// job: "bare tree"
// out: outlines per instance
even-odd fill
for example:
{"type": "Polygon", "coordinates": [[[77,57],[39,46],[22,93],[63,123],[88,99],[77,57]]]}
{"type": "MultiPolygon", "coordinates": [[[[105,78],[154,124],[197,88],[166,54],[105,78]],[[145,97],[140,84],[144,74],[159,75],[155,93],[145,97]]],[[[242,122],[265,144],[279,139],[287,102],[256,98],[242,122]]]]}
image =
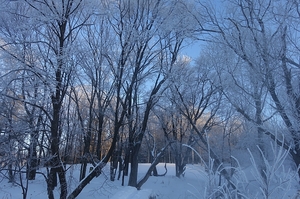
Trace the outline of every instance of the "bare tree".
{"type": "Polygon", "coordinates": [[[53,77],[53,82],[50,82],[51,92],[52,113],[50,114],[51,154],[52,156],[49,162],[51,167],[48,179],[48,192],[49,198],[53,198],[53,190],[56,185],[56,175],[58,175],[61,187],[61,193],[60,198],[67,198],[67,184],[65,174],[65,169],[60,159],[59,150],[60,150],[61,126],[61,121],[60,116],[62,109],[62,104],[67,91],[74,66],[67,62],[69,58],[69,49],[77,34],[78,29],[84,24],[85,19],[79,21],[77,20],[73,21],[74,17],[78,12],[81,5],[82,1],[67,0],[58,4],[53,2],[51,3],[47,1],[36,2],[26,1],[41,17],[45,17],[47,21],[45,28],[46,32],[39,32],[49,40],[45,41],[46,45],[40,47],[42,48],[49,49],[51,54],[48,54],[45,61],[48,66],[54,70],[50,72],[54,75],[53,77]],[[54,55],[54,59],[52,59],[48,56],[54,55]]]}
{"type": "Polygon", "coordinates": [[[194,136],[192,132],[191,126],[184,116],[177,110],[176,104],[174,104],[171,96],[169,96],[171,100],[170,103],[168,99],[170,105],[165,107],[161,107],[161,111],[157,108],[155,112],[160,122],[160,128],[162,128],[165,137],[167,141],[171,143],[170,147],[174,156],[175,162],[175,173],[176,177],[180,177],[184,175],[185,169],[187,162],[188,157],[189,157],[191,152],[189,148],[184,147],[183,144],[192,145],[191,140],[192,141],[194,136]]]}
{"type": "MultiPolygon", "coordinates": [[[[49,96],[51,100],[52,109],[50,113],[44,107],[40,107],[47,116],[50,121],[51,153],[52,157],[49,163],[51,166],[48,182],[48,192],[49,198],[53,198],[53,190],[56,185],[56,175],[58,174],[61,186],[61,198],[66,198],[67,194],[67,189],[65,175],[65,170],[60,160],[60,140],[62,132],[60,115],[62,110],[62,104],[70,83],[70,79],[73,65],[70,58],[70,51],[71,45],[74,41],[77,35],[77,31],[82,27],[88,17],[81,18],[79,9],[83,1],[70,0],[59,2],[41,1],[37,2],[28,0],[25,4],[27,5],[28,12],[23,15],[19,15],[31,19],[29,24],[36,33],[34,40],[28,40],[24,39],[21,44],[25,46],[23,49],[25,53],[29,53],[32,51],[26,51],[25,47],[29,49],[31,45],[35,45],[36,50],[34,56],[29,56],[26,54],[16,54],[9,49],[14,43],[7,41],[1,48],[13,57],[18,61],[23,64],[23,71],[30,71],[47,86],[46,90],[50,92],[49,96]],[[30,59],[35,56],[38,60],[30,59]],[[41,63],[41,67],[37,66],[41,63]]],[[[29,107],[26,105],[27,113],[30,114],[29,107]]],[[[11,4],[17,4],[20,2],[11,2],[11,4]]],[[[20,36],[26,35],[24,31],[20,36]]],[[[11,38],[14,33],[12,32],[11,38]]],[[[23,95],[23,98],[27,96],[23,95]]],[[[29,104],[35,106],[35,104],[29,104]]]]}
{"type": "MultiPolygon", "coordinates": [[[[184,116],[190,125],[195,134],[193,141],[190,143],[189,148],[195,143],[199,145],[201,144],[206,151],[208,155],[215,163],[213,169],[215,170],[219,167],[223,168],[222,160],[210,145],[209,137],[211,136],[211,129],[215,126],[220,124],[220,121],[218,117],[218,112],[220,109],[223,95],[218,86],[216,86],[212,78],[215,72],[205,65],[199,65],[194,67],[183,65],[179,65],[177,73],[174,72],[172,78],[172,83],[170,88],[173,94],[171,100],[175,105],[180,114],[184,116]]],[[[236,186],[232,183],[230,174],[225,169],[221,169],[221,176],[223,176],[227,182],[229,186],[236,190],[236,186]]]]}
{"type": "MultiPolygon", "coordinates": [[[[255,1],[234,1],[229,4],[235,11],[232,16],[212,17],[214,26],[221,35],[222,39],[217,41],[223,43],[232,50],[235,55],[235,62],[236,68],[247,66],[243,69],[251,73],[245,74],[251,84],[251,90],[248,90],[249,84],[245,85],[240,84],[237,76],[235,74],[233,79],[241,91],[252,98],[254,114],[250,114],[244,107],[236,106],[237,111],[243,114],[247,120],[252,122],[256,127],[259,135],[266,134],[276,141],[281,146],[282,142],[276,138],[276,132],[273,132],[263,122],[274,115],[280,116],[290,134],[285,135],[284,148],[289,149],[289,142],[292,142],[293,150],[289,151],[297,166],[299,166],[299,132],[298,105],[299,97],[296,93],[298,79],[293,74],[297,73],[299,65],[294,61],[293,52],[297,43],[292,35],[297,34],[294,30],[294,26],[299,17],[297,9],[299,5],[294,2],[290,2],[283,4],[270,0],[265,2],[255,1]],[[265,106],[274,113],[264,111],[265,106]]],[[[283,136],[286,133],[282,132],[283,136]]],[[[259,145],[263,148],[262,144],[259,145]]]]}
{"type": "MultiPolygon", "coordinates": [[[[79,63],[82,69],[77,73],[78,81],[81,85],[82,93],[88,104],[87,108],[89,111],[87,118],[88,118],[87,127],[84,127],[80,111],[78,114],[81,121],[82,127],[85,131],[84,136],[85,143],[84,152],[84,158],[89,158],[90,160],[91,154],[90,147],[96,150],[96,155],[99,160],[101,157],[101,146],[102,136],[106,114],[107,109],[109,106],[114,90],[113,78],[108,64],[105,59],[111,46],[114,41],[110,37],[111,30],[106,17],[94,15],[90,19],[91,25],[90,25],[82,29],[82,42],[87,44],[80,49],[80,59],[79,63]],[[92,136],[92,132],[97,131],[95,138],[93,146],[91,146],[92,136]]],[[[81,179],[85,177],[85,168],[83,168],[81,179]]],[[[86,167],[86,164],[82,167],[86,167]]],[[[74,93],[75,97],[76,93],[74,93]]]]}
{"type": "MultiPolygon", "coordinates": [[[[166,80],[165,75],[167,71],[162,68],[166,62],[164,53],[175,39],[175,37],[170,36],[170,31],[168,30],[161,35],[159,31],[163,30],[160,21],[164,22],[165,16],[161,16],[162,8],[165,8],[165,4],[159,1],[141,1],[133,3],[128,1],[120,2],[116,5],[116,12],[118,17],[111,17],[110,22],[118,39],[119,54],[117,59],[108,55],[108,60],[115,76],[116,94],[114,128],[119,131],[122,123],[124,122],[125,116],[128,124],[129,141],[128,142],[129,146],[125,160],[125,168],[130,158],[131,164],[131,171],[128,185],[135,186],[137,182],[138,155],[141,143],[146,130],[149,115],[152,108],[157,99],[157,95],[163,84],[166,80]],[[142,88],[147,82],[151,88],[145,96],[139,95],[142,88]],[[141,99],[143,97],[145,106],[141,106],[143,102],[141,99]],[[148,78],[151,78],[153,82],[147,81],[148,78]],[[123,112],[118,113],[121,109],[123,112]]],[[[175,45],[173,60],[175,60],[180,46],[180,40],[175,45]]]]}

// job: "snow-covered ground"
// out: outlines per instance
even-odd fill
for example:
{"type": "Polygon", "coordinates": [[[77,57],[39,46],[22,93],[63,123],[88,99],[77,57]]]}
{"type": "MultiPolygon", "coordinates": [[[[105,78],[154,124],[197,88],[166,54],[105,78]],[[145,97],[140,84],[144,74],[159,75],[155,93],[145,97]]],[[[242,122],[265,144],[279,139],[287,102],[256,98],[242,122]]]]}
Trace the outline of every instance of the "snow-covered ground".
{"type": "MultiPolygon", "coordinates": [[[[151,196],[158,199],[187,199],[210,198],[208,193],[209,187],[214,185],[213,176],[208,176],[201,165],[188,165],[184,177],[180,178],[175,177],[175,164],[167,164],[168,172],[166,176],[162,177],[155,177],[151,176],[147,182],[143,185],[141,190],[139,191],[132,187],[121,186],[121,180],[116,180],[113,182],[109,180],[109,166],[105,167],[102,173],[99,177],[92,180],[85,188],[77,198],[80,199],[97,199],[101,198],[118,199],[147,199],[151,196]]],[[[37,179],[29,182],[27,198],[32,199],[43,199],[47,198],[46,184],[44,178],[40,175],[38,175],[37,179]]],[[[20,187],[7,182],[7,179],[1,179],[0,184],[0,199],[22,199],[22,191],[20,187]]],[[[67,177],[68,181],[69,190],[73,190],[78,183],[78,180],[80,165],[74,165],[68,169],[67,177]]],[[[256,198],[262,198],[255,192],[259,193],[259,187],[250,184],[255,180],[250,178],[244,180],[240,180],[247,188],[251,186],[256,190],[248,190],[247,197],[245,198],[252,198],[248,196],[256,196],[256,198]]],[[[284,198],[297,198],[297,183],[292,182],[289,189],[286,193],[284,198]]],[[[147,170],[150,164],[139,164],[139,178],[141,178],[147,170]]],[[[164,164],[161,163],[157,166],[159,173],[165,173],[164,164]]],[[[55,198],[59,198],[59,189],[55,188],[55,198]]],[[[279,199],[282,196],[276,195],[279,199]]],[[[268,198],[273,198],[272,196],[268,198]]]]}
{"type": "MultiPolygon", "coordinates": [[[[203,194],[203,190],[205,185],[205,181],[203,177],[202,168],[198,165],[189,165],[187,168],[186,174],[184,178],[179,178],[175,177],[175,168],[174,164],[167,164],[168,173],[163,177],[155,177],[151,176],[147,182],[142,187],[140,191],[137,191],[134,187],[121,186],[121,179],[113,182],[109,181],[109,166],[105,167],[103,172],[98,178],[94,178],[85,188],[77,198],[80,199],[107,198],[120,199],[120,198],[124,199],[128,198],[133,199],[149,198],[149,196],[156,196],[163,199],[174,198],[198,198],[203,194]]],[[[47,198],[47,192],[45,180],[41,175],[37,175],[37,179],[33,181],[29,181],[29,184],[27,198],[32,199],[43,199],[47,198]]],[[[0,184],[0,199],[15,199],[22,198],[22,191],[20,187],[7,182],[7,179],[1,179],[0,184]]],[[[74,165],[68,169],[67,177],[68,181],[69,190],[73,190],[77,184],[79,175],[80,165],[74,165]]],[[[141,178],[147,170],[150,164],[139,164],[139,178],[141,178]]],[[[157,168],[159,173],[165,173],[164,164],[159,164],[157,168]]],[[[59,189],[56,187],[55,192],[56,198],[59,198],[59,189]]],[[[125,180],[128,180],[127,176],[125,180]]]]}

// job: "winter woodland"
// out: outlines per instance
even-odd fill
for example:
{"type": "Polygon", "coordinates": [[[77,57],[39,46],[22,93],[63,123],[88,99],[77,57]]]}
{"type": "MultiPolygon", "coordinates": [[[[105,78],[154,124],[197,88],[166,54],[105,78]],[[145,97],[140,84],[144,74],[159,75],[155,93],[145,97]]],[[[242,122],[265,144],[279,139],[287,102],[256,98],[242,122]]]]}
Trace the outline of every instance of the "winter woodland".
{"type": "Polygon", "coordinates": [[[177,187],[190,185],[190,195],[177,194],[178,198],[298,198],[300,155],[300,3],[296,0],[87,0],[0,0],[0,199],[14,198],[13,192],[19,192],[19,198],[55,198],[66,199],[81,198],[87,190],[96,189],[95,198],[114,198],[137,195],[136,198],[164,198],[159,191],[145,189],[153,180],[172,183],[166,189],[176,191],[177,187]],[[43,196],[35,196],[32,191],[39,189],[43,196]],[[114,191],[101,195],[110,186],[114,191]],[[97,188],[92,185],[98,181],[97,188]],[[38,188],[41,183],[44,187],[38,188]]]}

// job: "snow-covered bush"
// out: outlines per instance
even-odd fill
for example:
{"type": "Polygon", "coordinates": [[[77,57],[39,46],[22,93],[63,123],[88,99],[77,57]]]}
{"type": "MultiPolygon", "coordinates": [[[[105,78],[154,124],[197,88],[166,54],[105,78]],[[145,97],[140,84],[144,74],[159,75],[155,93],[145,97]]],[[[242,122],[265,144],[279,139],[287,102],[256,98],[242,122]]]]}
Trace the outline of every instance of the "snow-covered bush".
{"type": "Polygon", "coordinates": [[[260,153],[263,160],[264,171],[261,171],[260,167],[257,163],[251,151],[249,149],[250,158],[252,165],[250,172],[254,178],[256,185],[256,191],[257,195],[254,197],[267,199],[272,198],[289,198],[288,194],[293,195],[293,189],[292,185],[297,181],[297,169],[296,171],[290,168],[286,168],[286,163],[289,156],[289,150],[285,150],[283,146],[279,146],[275,143],[271,143],[272,157],[268,159],[266,157],[262,150],[258,147],[260,153]]]}
{"type": "Polygon", "coordinates": [[[205,190],[204,198],[210,199],[213,198],[224,198],[228,199],[241,198],[247,198],[245,194],[247,191],[245,186],[248,182],[248,180],[240,165],[239,166],[239,162],[235,159],[238,165],[234,167],[229,165],[227,166],[222,164],[218,165],[217,169],[215,169],[214,160],[210,159],[208,166],[209,166],[207,172],[207,184],[205,190]],[[222,173],[225,172],[222,170],[226,170],[226,172],[230,174],[230,182],[224,178],[222,173]]]}
{"type": "Polygon", "coordinates": [[[262,158],[262,165],[257,163],[251,150],[244,154],[249,156],[252,165],[242,167],[236,158],[232,157],[236,161],[236,166],[228,166],[223,164],[219,165],[214,165],[215,163],[212,158],[207,165],[206,172],[207,180],[204,197],[208,199],[215,198],[237,199],[238,198],[255,198],[259,199],[292,198],[297,194],[297,188],[293,186],[298,182],[297,170],[289,168],[286,168],[289,156],[289,150],[285,150],[283,146],[279,146],[275,143],[271,143],[272,154],[268,159],[262,150],[258,148],[262,158]],[[229,183],[222,175],[222,170],[225,170],[231,174],[229,183]],[[262,172],[261,168],[265,168],[262,172]]]}

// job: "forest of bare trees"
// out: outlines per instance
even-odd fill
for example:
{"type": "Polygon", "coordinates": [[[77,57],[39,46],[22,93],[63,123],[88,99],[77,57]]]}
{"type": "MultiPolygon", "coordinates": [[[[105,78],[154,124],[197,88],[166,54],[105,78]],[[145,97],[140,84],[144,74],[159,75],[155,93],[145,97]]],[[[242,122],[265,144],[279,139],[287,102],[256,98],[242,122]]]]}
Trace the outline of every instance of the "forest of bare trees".
{"type": "MultiPolygon", "coordinates": [[[[296,168],[300,167],[300,83],[299,42],[300,3],[296,0],[252,0],[213,1],[197,0],[98,0],[14,0],[1,0],[0,10],[0,166],[1,177],[18,184],[21,188],[25,199],[29,181],[35,180],[36,175],[42,175],[46,180],[48,199],[54,199],[53,189],[60,189],[60,199],[76,198],[89,182],[100,175],[103,168],[110,162],[110,180],[120,180],[121,184],[140,188],[150,175],[159,176],[155,166],[159,162],[176,163],[176,177],[183,177],[187,164],[206,164],[214,159],[213,169],[217,170],[227,165],[234,166],[240,152],[249,149],[255,154],[262,178],[267,182],[266,166],[263,160],[270,152],[270,141],[282,146],[289,154],[296,168]],[[80,176],[74,176],[81,181],[76,188],[69,190],[66,175],[67,165],[80,164],[80,176]],[[137,181],[138,165],[142,162],[153,163],[143,180],[137,181]],[[193,57],[189,55],[191,45],[199,56],[193,57]],[[89,171],[90,163],[94,166],[89,171]],[[46,173],[39,168],[46,168],[46,173]]],[[[238,188],[231,179],[233,170],[220,169],[220,177],[229,188],[238,192],[238,188]]]]}

